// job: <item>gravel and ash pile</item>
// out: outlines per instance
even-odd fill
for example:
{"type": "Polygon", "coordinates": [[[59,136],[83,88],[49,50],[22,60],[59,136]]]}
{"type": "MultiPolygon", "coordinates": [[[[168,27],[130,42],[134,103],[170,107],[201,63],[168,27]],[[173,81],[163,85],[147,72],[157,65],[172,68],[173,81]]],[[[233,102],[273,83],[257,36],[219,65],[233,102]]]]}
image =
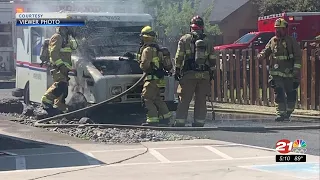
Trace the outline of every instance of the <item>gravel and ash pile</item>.
{"type": "MultiPolygon", "coordinates": [[[[198,139],[200,138],[186,135],[180,135],[173,133],[161,131],[140,129],[111,128],[104,128],[88,126],[78,126],[80,127],[64,128],[45,128],[49,131],[54,131],[60,133],[65,134],[79,138],[97,142],[108,143],[135,143],[153,141],[151,142],[164,141],[173,141],[186,140],[198,139]]],[[[4,112],[2,111],[0,112],[2,115],[11,116],[17,118],[16,122],[23,124],[33,126],[34,121],[37,121],[35,116],[39,113],[43,113],[42,109],[38,107],[28,106],[24,106],[23,110],[21,113],[21,108],[18,108],[16,112],[10,108],[14,108],[23,106],[23,104],[18,100],[14,100],[10,99],[10,100],[1,101],[0,103],[5,103],[0,106],[9,108],[4,112]],[[13,106],[10,105],[13,104],[13,106]]],[[[80,124],[90,124],[94,123],[90,118],[84,117],[80,119],[72,121],[64,119],[49,122],[53,124],[55,123],[80,124]]]]}

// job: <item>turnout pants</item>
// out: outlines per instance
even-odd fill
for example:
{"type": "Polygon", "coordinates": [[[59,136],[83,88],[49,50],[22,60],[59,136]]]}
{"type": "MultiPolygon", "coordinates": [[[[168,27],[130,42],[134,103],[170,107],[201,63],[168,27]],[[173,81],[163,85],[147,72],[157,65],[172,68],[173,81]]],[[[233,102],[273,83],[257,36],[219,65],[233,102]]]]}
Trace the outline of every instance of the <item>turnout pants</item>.
{"type": "Polygon", "coordinates": [[[145,107],[147,111],[147,118],[146,122],[149,123],[158,123],[162,119],[168,119],[172,116],[166,104],[162,99],[160,95],[160,90],[158,86],[160,80],[148,80],[144,82],[144,84],[142,92],[142,97],[144,104],[145,107]]]}
{"type": "Polygon", "coordinates": [[[56,108],[63,112],[67,111],[68,110],[67,107],[65,100],[68,95],[68,74],[62,73],[56,69],[54,69],[50,71],[54,82],[48,89],[42,97],[41,102],[42,100],[42,104],[46,109],[55,108],[56,108]]]}
{"type": "Polygon", "coordinates": [[[181,124],[185,124],[188,116],[188,112],[191,100],[195,97],[194,112],[194,123],[203,124],[205,124],[206,115],[207,113],[206,98],[210,93],[210,85],[209,76],[197,75],[199,74],[203,74],[203,72],[190,72],[192,73],[185,74],[179,82],[179,85],[177,91],[180,100],[177,108],[176,115],[176,123],[181,124]]]}
{"type": "Polygon", "coordinates": [[[275,96],[276,108],[276,112],[277,116],[281,116],[283,117],[287,116],[289,117],[291,115],[295,108],[297,95],[297,90],[295,89],[293,89],[293,85],[294,81],[293,78],[287,78],[276,76],[274,77],[273,78],[275,87],[274,88],[275,96]]]}

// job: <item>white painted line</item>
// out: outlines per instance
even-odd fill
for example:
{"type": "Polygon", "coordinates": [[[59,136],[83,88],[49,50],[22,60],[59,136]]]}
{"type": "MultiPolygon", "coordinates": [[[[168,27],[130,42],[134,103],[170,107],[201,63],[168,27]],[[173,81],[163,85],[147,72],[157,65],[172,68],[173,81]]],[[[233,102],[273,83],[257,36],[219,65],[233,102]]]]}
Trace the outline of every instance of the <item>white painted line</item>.
{"type": "Polygon", "coordinates": [[[160,153],[154,149],[150,148],[149,151],[150,154],[152,155],[158,160],[163,163],[168,163],[172,162],[169,160],[160,153]]]}
{"type": "Polygon", "coordinates": [[[86,153],[86,157],[88,161],[89,164],[92,165],[100,165],[101,164],[97,159],[96,160],[94,156],[91,152],[87,152],[89,153],[86,153]]]}
{"type": "Polygon", "coordinates": [[[16,170],[25,170],[26,168],[26,162],[25,157],[21,156],[16,156],[15,161],[16,159],[16,170]]]}
{"type": "MultiPolygon", "coordinates": [[[[74,154],[83,154],[83,153],[79,151],[75,151],[71,152],[69,151],[70,152],[65,152],[47,153],[43,153],[31,154],[27,154],[23,155],[24,157],[37,156],[55,155],[59,155],[74,154]]],[[[133,148],[131,149],[116,149],[104,150],[100,150],[90,151],[90,153],[96,153],[113,152],[131,151],[146,150],[146,148],[133,148]]],[[[203,146],[176,146],[172,147],[164,147],[154,148],[152,149],[158,150],[175,149],[181,149],[194,148],[205,147],[203,146]]],[[[217,147],[234,146],[242,146],[234,143],[231,144],[227,144],[211,145],[209,146],[217,147]]]]}
{"type": "MultiPolygon", "coordinates": [[[[110,166],[129,166],[144,165],[148,165],[165,164],[174,164],[187,163],[204,162],[214,162],[225,161],[229,161],[232,159],[207,159],[205,160],[195,160],[177,161],[171,161],[166,163],[158,162],[140,163],[135,163],[119,164],[115,164],[110,166]]],[[[231,160],[246,160],[263,159],[267,159],[274,158],[274,156],[262,156],[264,157],[259,157],[241,158],[235,158],[231,160]]]]}
{"type": "Polygon", "coordinates": [[[267,148],[258,146],[248,145],[244,144],[236,143],[236,145],[246,147],[257,149],[271,151],[276,152],[276,150],[271,148],[267,148]]]}
{"type": "MultiPolygon", "coordinates": [[[[201,146],[197,145],[198,146],[181,146],[165,147],[161,147],[153,148],[151,149],[160,150],[177,149],[181,149],[194,148],[200,148],[205,146],[201,146]]],[[[145,150],[145,148],[135,148],[131,149],[121,149],[109,150],[105,150],[89,151],[92,152],[96,153],[103,152],[110,152],[127,151],[132,151],[141,150],[145,150]]],[[[232,144],[225,144],[213,145],[209,145],[213,147],[217,147],[234,146],[242,146],[235,143],[230,143],[232,144]]]]}
{"type": "Polygon", "coordinates": [[[225,159],[233,159],[233,158],[222,152],[211,146],[206,146],[203,148],[205,148],[210,151],[216,154],[225,159]]]}
{"type": "MultiPolygon", "coordinates": [[[[243,158],[225,159],[215,159],[197,160],[193,160],[179,161],[161,162],[153,162],[135,163],[130,163],[124,164],[126,163],[117,164],[107,165],[107,167],[115,167],[128,166],[147,165],[169,164],[177,164],[186,163],[205,162],[212,162],[227,161],[246,160],[266,159],[274,159],[274,156],[263,156],[259,157],[255,157],[243,158]]],[[[30,172],[43,171],[56,170],[62,170],[79,169],[93,167],[99,167],[104,166],[103,164],[101,165],[82,166],[80,167],[66,167],[56,168],[38,169],[31,169],[27,171],[30,172]]],[[[15,170],[17,171],[0,171],[0,174],[5,174],[23,172],[27,172],[24,170],[25,171],[19,170],[15,170]]]]}
{"type": "Polygon", "coordinates": [[[0,151],[2,152],[12,156],[17,156],[17,154],[5,151],[0,151]]]}
{"type": "MultiPolygon", "coordinates": [[[[210,145],[212,147],[217,147],[236,146],[240,146],[252,148],[256,149],[265,150],[269,151],[276,152],[275,149],[267,148],[256,146],[247,145],[243,144],[235,143],[231,143],[229,144],[224,144],[214,145],[210,145]]],[[[76,154],[83,154],[83,153],[79,151],[74,151],[72,152],[68,151],[70,152],[66,152],[48,153],[28,154],[22,155],[25,157],[37,156],[56,155],[76,154]]],[[[131,149],[117,149],[103,150],[89,151],[92,153],[96,153],[113,152],[132,151],[142,150],[146,150],[146,148],[133,148],[131,149]]],[[[176,146],[172,147],[166,147],[152,148],[156,150],[177,149],[181,149],[194,148],[205,147],[203,146],[176,146]]],[[[311,155],[315,157],[320,157],[320,156],[319,156],[311,155]]]]}

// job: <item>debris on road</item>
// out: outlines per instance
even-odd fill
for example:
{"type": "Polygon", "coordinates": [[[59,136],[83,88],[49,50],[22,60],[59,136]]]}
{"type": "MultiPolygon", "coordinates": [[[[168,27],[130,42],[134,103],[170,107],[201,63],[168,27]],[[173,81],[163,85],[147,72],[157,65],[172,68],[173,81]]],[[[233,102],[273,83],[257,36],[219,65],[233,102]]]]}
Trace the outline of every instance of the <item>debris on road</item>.
{"type": "MultiPolygon", "coordinates": [[[[111,144],[118,143],[135,143],[153,141],[151,142],[166,141],[175,141],[186,140],[198,139],[200,138],[186,135],[178,135],[178,134],[161,131],[142,129],[135,129],[113,128],[106,128],[102,129],[98,127],[82,126],[84,127],[68,128],[46,128],[47,130],[69,135],[75,137],[87,140],[98,142],[111,144]]],[[[9,102],[15,104],[22,104],[22,110],[9,112],[8,113],[0,112],[0,114],[17,118],[17,120],[12,120],[15,122],[26,125],[33,126],[40,116],[46,116],[46,112],[40,107],[31,105],[27,106],[22,103],[18,100],[9,100],[5,102],[9,102]]],[[[65,118],[57,120],[50,122],[50,124],[64,123],[65,124],[94,124],[94,120],[87,117],[82,117],[82,118],[70,120],[65,118]]]]}
{"type": "Polygon", "coordinates": [[[107,128],[103,129],[87,126],[86,127],[70,128],[52,128],[48,129],[48,130],[57,132],[80,138],[97,142],[110,143],[133,143],[146,142],[153,141],[151,142],[164,141],[174,141],[187,140],[200,139],[198,138],[186,135],[180,135],[161,131],[149,130],[129,129],[111,128],[107,128]]]}

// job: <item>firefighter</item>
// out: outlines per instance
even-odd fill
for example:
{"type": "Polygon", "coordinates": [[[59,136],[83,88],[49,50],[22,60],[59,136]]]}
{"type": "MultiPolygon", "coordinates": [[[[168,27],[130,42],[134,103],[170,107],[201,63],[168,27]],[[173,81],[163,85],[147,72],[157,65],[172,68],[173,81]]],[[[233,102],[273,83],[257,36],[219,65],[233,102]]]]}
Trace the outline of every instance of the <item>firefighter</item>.
{"type": "Polygon", "coordinates": [[[48,49],[50,60],[51,74],[53,79],[53,83],[44,94],[41,99],[43,108],[49,113],[47,114],[64,113],[68,111],[68,109],[65,100],[68,95],[68,83],[69,79],[68,74],[72,67],[71,58],[71,54],[75,47],[74,40],[71,39],[72,32],[70,27],[56,27],[56,33],[50,38],[49,42],[48,49]]]}
{"type": "Polygon", "coordinates": [[[190,28],[191,32],[184,35],[180,38],[175,58],[176,69],[175,70],[175,78],[179,81],[179,85],[177,91],[180,101],[177,108],[175,121],[173,126],[180,127],[185,126],[188,114],[189,105],[195,93],[194,117],[194,121],[192,124],[193,127],[203,127],[205,123],[206,113],[207,113],[206,98],[210,93],[210,81],[212,78],[210,72],[214,71],[216,58],[212,48],[209,44],[205,34],[204,33],[204,22],[202,18],[198,16],[196,16],[191,19],[190,28]]]}
{"type": "Polygon", "coordinates": [[[147,117],[146,122],[141,125],[148,126],[158,126],[159,124],[168,125],[170,122],[171,114],[165,102],[161,99],[160,92],[160,87],[165,87],[164,77],[165,75],[165,71],[170,71],[172,68],[172,63],[170,59],[169,51],[165,48],[160,49],[159,45],[156,42],[156,34],[150,26],[145,26],[141,31],[141,46],[137,54],[137,59],[140,64],[140,68],[148,74],[144,82],[142,93],[142,98],[144,105],[147,110],[147,117]]]}
{"type": "Polygon", "coordinates": [[[284,19],[280,18],[275,21],[274,25],[275,29],[275,36],[271,38],[263,50],[258,55],[259,60],[267,58],[271,59],[270,60],[269,85],[273,88],[275,93],[276,111],[276,117],[275,121],[290,121],[290,117],[295,108],[297,93],[297,89],[300,83],[300,72],[302,55],[300,47],[296,40],[292,36],[287,35],[288,27],[288,23],[284,19]]]}

